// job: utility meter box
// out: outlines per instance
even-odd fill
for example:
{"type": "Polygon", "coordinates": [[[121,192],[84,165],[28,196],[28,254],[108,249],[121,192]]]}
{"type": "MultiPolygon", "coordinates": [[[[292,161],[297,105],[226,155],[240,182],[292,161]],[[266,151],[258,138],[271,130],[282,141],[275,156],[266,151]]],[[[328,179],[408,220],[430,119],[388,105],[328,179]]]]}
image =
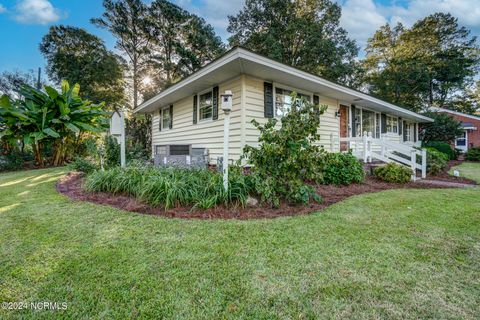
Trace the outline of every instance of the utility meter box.
{"type": "Polygon", "coordinates": [[[229,112],[231,111],[233,102],[232,103],[233,97],[233,95],[231,91],[230,90],[226,90],[224,94],[221,95],[221,109],[225,112],[229,112]]]}

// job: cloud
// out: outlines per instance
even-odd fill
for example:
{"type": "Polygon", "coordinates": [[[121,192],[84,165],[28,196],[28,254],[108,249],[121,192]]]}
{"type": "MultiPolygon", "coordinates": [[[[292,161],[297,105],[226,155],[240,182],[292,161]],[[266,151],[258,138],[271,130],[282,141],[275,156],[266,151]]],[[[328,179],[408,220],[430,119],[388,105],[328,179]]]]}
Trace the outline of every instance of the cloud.
{"type": "Polygon", "coordinates": [[[373,33],[376,30],[381,26],[387,23],[386,17],[381,14],[372,0],[347,0],[342,7],[342,15],[340,21],[341,26],[347,30],[351,38],[355,39],[362,48],[364,47],[368,39],[373,33]]]}
{"type": "Polygon", "coordinates": [[[480,7],[477,0],[411,0],[402,5],[397,5],[395,0],[389,4],[378,4],[371,0],[347,0],[339,3],[342,5],[342,12],[341,25],[348,31],[350,36],[357,41],[360,46],[364,48],[367,40],[379,27],[387,22],[394,25],[400,22],[409,27],[419,20],[431,14],[438,12],[450,13],[459,19],[459,24],[465,26],[471,30],[473,35],[480,35],[480,7]]]}
{"type": "Polygon", "coordinates": [[[6,8],[1,4],[0,5],[0,14],[6,12],[6,8]]]}
{"type": "Polygon", "coordinates": [[[196,14],[204,18],[207,22],[213,26],[217,34],[225,41],[230,35],[226,30],[228,26],[228,15],[236,15],[242,8],[245,0],[201,0],[197,1],[187,0],[174,0],[173,2],[192,13],[196,14]]]}
{"type": "Polygon", "coordinates": [[[15,13],[14,17],[17,22],[28,24],[41,24],[43,25],[55,22],[61,19],[61,14],[60,10],[56,8],[47,0],[22,0],[18,2],[15,8],[15,13]]]}

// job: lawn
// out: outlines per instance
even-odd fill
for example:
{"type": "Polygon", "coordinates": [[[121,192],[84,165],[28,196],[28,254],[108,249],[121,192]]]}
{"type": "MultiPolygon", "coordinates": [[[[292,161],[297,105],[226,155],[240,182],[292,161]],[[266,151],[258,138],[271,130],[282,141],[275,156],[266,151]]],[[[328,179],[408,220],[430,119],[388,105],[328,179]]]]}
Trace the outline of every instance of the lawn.
{"type": "Polygon", "coordinates": [[[27,318],[50,319],[54,316],[67,319],[154,319],[167,318],[186,319],[247,318],[263,319],[348,318],[364,319],[393,318],[399,319],[450,318],[479,319],[480,315],[480,189],[406,190],[392,190],[353,197],[313,215],[280,218],[272,220],[228,221],[183,220],[136,214],[98,205],[71,201],[55,191],[54,182],[65,172],[64,168],[0,174],[0,302],[66,302],[68,306],[64,311],[0,310],[0,319],[27,318]]]}
{"type": "Polygon", "coordinates": [[[466,177],[476,181],[476,182],[480,184],[480,163],[468,162],[463,162],[461,165],[454,167],[450,169],[449,173],[453,175],[453,170],[458,170],[460,174],[461,177],[466,177]]]}

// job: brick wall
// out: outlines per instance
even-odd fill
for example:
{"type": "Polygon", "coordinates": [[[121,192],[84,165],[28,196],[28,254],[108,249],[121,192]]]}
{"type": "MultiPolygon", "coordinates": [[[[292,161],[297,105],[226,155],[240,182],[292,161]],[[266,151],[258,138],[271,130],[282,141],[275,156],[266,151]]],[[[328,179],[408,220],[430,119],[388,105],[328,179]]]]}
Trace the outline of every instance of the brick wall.
{"type": "Polygon", "coordinates": [[[472,118],[459,115],[455,114],[450,114],[449,112],[449,115],[457,120],[461,121],[465,123],[472,123],[475,128],[476,126],[476,130],[468,130],[468,146],[469,148],[473,144],[474,147],[480,147],[480,120],[477,120],[472,118]]]}

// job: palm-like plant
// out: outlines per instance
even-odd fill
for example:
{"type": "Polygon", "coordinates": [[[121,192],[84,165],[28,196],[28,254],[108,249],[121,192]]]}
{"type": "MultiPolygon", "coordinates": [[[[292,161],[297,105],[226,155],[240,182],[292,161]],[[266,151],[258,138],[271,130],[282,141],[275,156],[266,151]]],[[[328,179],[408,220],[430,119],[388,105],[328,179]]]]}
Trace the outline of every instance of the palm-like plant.
{"type": "Polygon", "coordinates": [[[79,84],[70,87],[67,81],[63,81],[61,91],[48,86],[44,86],[45,92],[26,85],[20,90],[21,99],[11,102],[9,98],[4,95],[0,100],[0,120],[6,128],[2,138],[8,140],[23,139],[24,143],[32,145],[37,163],[43,165],[42,147],[44,140],[54,140],[54,150],[53,165],[60,165],[64,163],[68,144],[84,133],[98,133],[108,128],[108,113],[103,110],[103,104],[94,104],[79,97],[79,84]]]}

